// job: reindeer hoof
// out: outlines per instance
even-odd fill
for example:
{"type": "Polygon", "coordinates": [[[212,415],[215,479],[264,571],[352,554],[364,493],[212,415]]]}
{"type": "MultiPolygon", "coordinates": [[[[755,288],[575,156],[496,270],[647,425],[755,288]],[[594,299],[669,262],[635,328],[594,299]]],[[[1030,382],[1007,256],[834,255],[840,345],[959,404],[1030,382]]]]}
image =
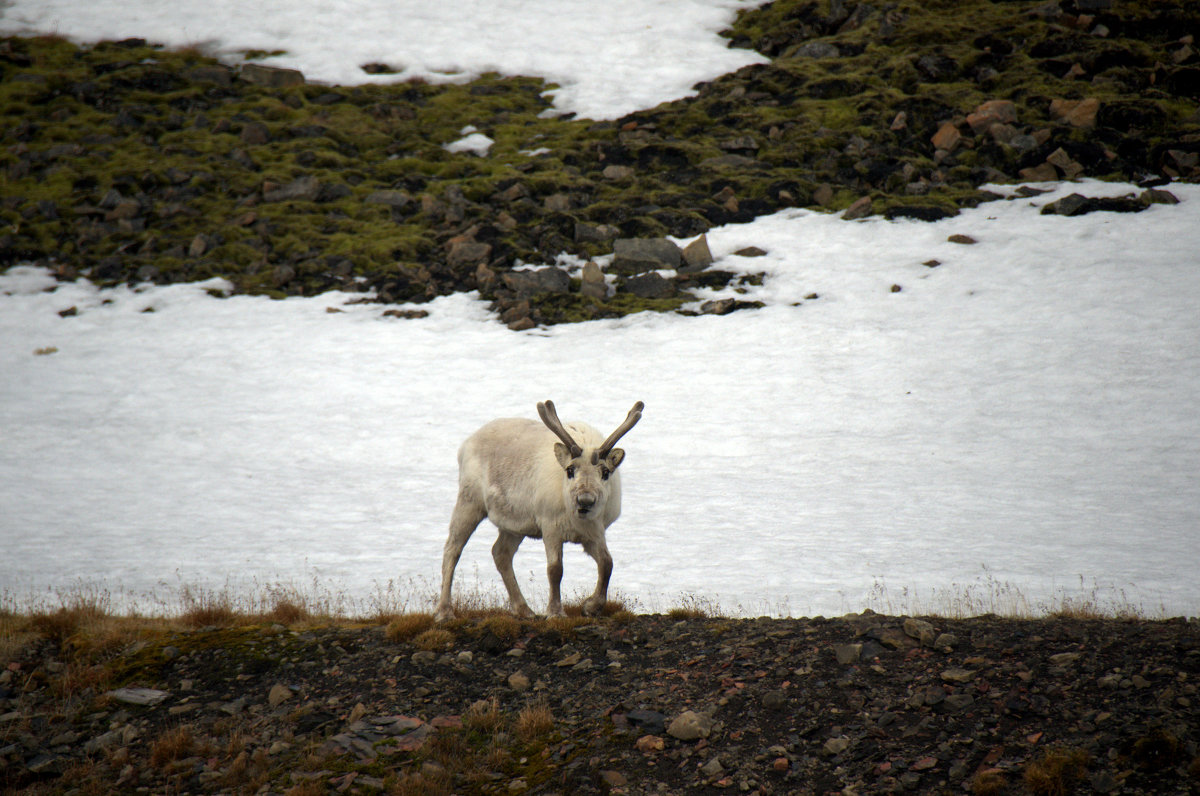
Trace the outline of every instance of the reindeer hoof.
{"type": "Polygon", "coordinates": [[[582,606],[582,613],[586,616],[592,617],[601,615],[605,604],[604,601],[598,601],[586,600],[582,606]]]}
{"type": "Polygon", "coordinates": [[[435,614],[435,622],[440,624],[451,620],[455,618],[454,610],[448,608],[438,609],[435,614]]]}

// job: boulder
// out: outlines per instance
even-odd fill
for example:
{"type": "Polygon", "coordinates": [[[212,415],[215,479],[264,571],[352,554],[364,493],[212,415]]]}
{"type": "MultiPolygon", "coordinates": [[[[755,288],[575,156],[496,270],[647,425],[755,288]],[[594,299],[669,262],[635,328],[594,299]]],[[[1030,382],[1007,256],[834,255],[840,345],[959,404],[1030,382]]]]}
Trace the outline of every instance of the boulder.
{"type": "Polygon", "coordinates": [[[1088,98],[1080,100],[1055,99],[1050,102],[1049,115],[1053,120],[1067,123],[1074,127],[1089,128],[1095,126],[1097,114],[1100,108],[1100,100],[1093,98],[1088,98]]]}
{"type": "Polygon", "coordinates": [[[302,85],[306,82],[303,73],[298,70],[250,63],[242,65],[239,76],[243,81],[270,88],[284,88],[302,85]]]}
{"type": "Polygon", "coordinates": [[[990,100],[978,106],[972,113],[967,115],[967,123],[976,135],[988,132],[996,124],[1011,125],[1017,121],[1016,106],[1011,100],[990,100]]]}
{"type": "Polygon", "coordinates": [[[660,269],[674,270],[679,268],[683,254],[675,243],[665,238],[626,238],[614,240],[613,248],[614,256],[610,267],[614,272],[625,275],[634,275],[660,269]]]}
{"type": "Polygon", "coordinates": [[[640,298],[655,299],[669,298],[675,295],[676,287],[673,281],[664,277],[654,271],[630,277],[624,281],[623,290],[640,298]]]}
{"type": "Polygon", "coordinates": [[[603,300],[607,297],[608,289],[603,273],[597,264],[593,262],[587,262],[583,268],[581,274],[581,284],[580,291],[582,295],[603,300]]]}
{"type": "Polygon", "coordinates": [[[569,278],[565,271],[556,267],[551,266],[532,270],[511,271],[502,274],[501,278],[505,286],[521,297],[530,297],[545,293],[559,294],[568,292],[570,284],[569,278]]]}
{"type": "Polygon", "coordinates": [[[713,263],[713,258],[707,242],[706,235],[702,234],[701,236],[687,245],[682,251],[683,264],[678,267],[679,273],[695,273],[703,270],[713,263]]]}

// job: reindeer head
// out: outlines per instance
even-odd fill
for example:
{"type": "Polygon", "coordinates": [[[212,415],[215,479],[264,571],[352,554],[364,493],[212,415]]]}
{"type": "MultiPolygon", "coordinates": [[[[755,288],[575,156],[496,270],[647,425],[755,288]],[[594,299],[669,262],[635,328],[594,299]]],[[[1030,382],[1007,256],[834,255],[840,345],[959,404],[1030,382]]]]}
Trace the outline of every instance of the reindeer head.
{"type": "Polygon", "coordinates": [[[635,404],[619,427],[597,448],[590,450],[584,449],[574,440],[559,419],[552,401],[548,400],[537,405],[539,415],[544,423],[561,441],[554,446],[555,455],[564,472],[564,498],[577,517],[584,518],[600,515],[610,491],[609,478],[618,468],[625,456],[623,449],[613,447],[615,443],[639,421],[644,404],[640,400],[635,404]]]}

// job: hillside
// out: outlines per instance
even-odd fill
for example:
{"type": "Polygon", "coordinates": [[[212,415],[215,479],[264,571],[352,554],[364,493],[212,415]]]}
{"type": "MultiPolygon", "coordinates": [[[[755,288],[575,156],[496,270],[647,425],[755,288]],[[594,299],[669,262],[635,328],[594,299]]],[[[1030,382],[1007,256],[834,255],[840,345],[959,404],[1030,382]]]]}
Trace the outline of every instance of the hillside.
{"type": "MultiPolygon", "coordinates": [[[[609,292],[592,275],[513,272],[521,264],[551,264],[563,252],[585,259],[611,253],[616,239],[694,238],[713,226],[739,222],[789,207],[934,220],[993,197],[977,189],[984,183],[1099,177],[1149,186],[1200,178],[1200,51],[1200,10],[1190,3],[1093,0],[858,3],[781,0],[742,14],[727,34],[731,46],[753,48],[773,59],[698,86],[698,95],[607,122],[549,117],[540,79],[491,75],[464,85],[327,86],[307,83],[301,73],[253,63],[231,69],[194,50],[175,52],[138,39],[79,47],[54,37],[0,41],[0,159],[7,185],[0,207],[0,267],[30,260],[53,268],[63,280],[83,275],[101,284],[192,281],[222,275],[240,292],[307,296],[331,289],[360,291],[384,302],[421,302],[446,293],[477,289],[513,328],[681,307],[696,289],[758,278],[712,268],[665,278],[644,275],[664,264],[652,260],[613,270],[609,292]],[[493,142],[484,154],[446,149],[469,124],[493,142]]],[[[1135,197],[1103,209],[1137,211],[1147,200],[1135,197]]],[[[366,64],[363,69],[387,73],[388,64],[366,64]]]]}
{"type": "MultiPolygon", "coordinates": [[[[23,635],[8,634],[0,686],[0,777],[6,788],[27,794],[152,793],[640,794],[759,793],[1186,794],[1200,788],[1199,723],[1200,640],[1196,620],[905,618],[867,613],[832,619],[736,619],[618,613],[599,620],[520,621],[494,614],[435,627],[427,616],[413,615],[360,625],[315,622],[281,606],[273,621],[154,629],[154,622],[85,621],[67,609],[23,622],[23,635]]],[[[217,617],[193,616],[192,626],[217,617]]]]}

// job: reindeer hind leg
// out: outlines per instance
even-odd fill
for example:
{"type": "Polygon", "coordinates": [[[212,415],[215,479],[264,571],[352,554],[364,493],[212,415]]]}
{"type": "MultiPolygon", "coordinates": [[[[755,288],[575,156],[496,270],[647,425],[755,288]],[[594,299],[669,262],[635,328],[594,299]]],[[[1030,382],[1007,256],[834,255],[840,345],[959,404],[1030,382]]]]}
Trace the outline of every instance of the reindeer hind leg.
{"type": "Polygon", "coordinates": [[[451,604],[451,594],[454,572],[464,547],[486,514],[484,507],[461,492],[452,514],[448,538],[444,547],[442,569],[442,580],[439,598],[435,613],[436,620],[440,622],[453,618],[454,614],[451,604]]]}

